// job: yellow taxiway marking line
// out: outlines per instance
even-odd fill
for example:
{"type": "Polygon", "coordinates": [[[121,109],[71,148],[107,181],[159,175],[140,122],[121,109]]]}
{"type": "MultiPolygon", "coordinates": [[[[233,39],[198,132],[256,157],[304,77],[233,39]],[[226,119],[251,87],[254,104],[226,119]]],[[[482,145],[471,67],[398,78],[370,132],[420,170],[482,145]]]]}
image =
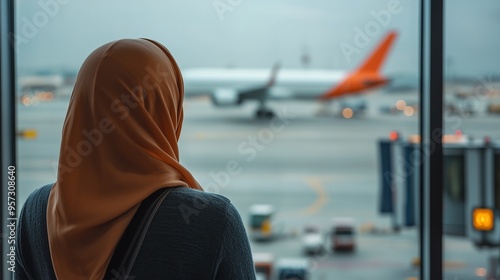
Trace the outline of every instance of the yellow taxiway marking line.
{"type": "Polygon", "coordinates": [[[317,194],[317,199],[308,207],[300,211],[301,215],[311,215],[317,212],[327,203],[329,199],[324,187],[320,179],[316,178],[310,178],[306,180],[307,185],[317,194]]]}

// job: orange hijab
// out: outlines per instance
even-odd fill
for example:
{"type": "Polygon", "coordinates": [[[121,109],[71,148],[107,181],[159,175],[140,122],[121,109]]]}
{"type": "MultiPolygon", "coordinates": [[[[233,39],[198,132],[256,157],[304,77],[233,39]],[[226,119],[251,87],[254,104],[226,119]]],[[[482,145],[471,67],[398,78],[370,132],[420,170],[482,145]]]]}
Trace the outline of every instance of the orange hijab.
{"type": "Polygon", "coordinates": [[[183,120],[183,80],[179,69],[174,59],[167,49],[159,43],[144,39],[127,39],[112,42],[98,48],[86,60],[80,69],[70,102],[63,129],[57,181],[51,190],[47,211],[47,225],[51,258],[57,278],[63,280],[102,279],[117,243],[143,200],[158,189],[165,187],[183,186],[198,189],[202,189],[193,177],[179,162],[178,144],[183,120]]]}

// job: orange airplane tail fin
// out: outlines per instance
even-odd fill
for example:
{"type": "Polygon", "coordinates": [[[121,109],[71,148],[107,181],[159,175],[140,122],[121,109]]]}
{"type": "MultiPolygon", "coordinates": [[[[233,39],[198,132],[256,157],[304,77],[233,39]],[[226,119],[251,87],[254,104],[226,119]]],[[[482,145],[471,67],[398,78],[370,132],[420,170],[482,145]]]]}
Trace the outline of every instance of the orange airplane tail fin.
{"type": "Polygon", "coordinates": [[[388,80],[382,75],[378,73],[384,63],[392,45],[397,36],[397,31],[390,31],[383,40],[358,69],[351,73],[341,82],[330,89],[318,98],[321,100],[326,100],[336,98],[341,96],[357,94],[367,90],[387,84],[388,80]]]}
{"type": "Polygon", "coordinates": [[[371,54],[368,58],[355,72],[366,72],[371,73],[378,72],[385,61],[387,55],[393,43],[397,36],[397,31],[392,31],[387,34],[385,38],[371,54]]]}

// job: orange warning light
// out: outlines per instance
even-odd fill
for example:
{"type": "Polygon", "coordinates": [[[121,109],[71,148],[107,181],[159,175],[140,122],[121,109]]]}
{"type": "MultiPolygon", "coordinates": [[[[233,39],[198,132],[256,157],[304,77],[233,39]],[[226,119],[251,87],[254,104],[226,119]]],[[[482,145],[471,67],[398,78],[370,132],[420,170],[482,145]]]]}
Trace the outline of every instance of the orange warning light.
{"type": "Polygon", "coordinates": [[[473,210],[473,226],[475,230],[482,231],[491,231],[494,227],[494,214],[492,209],[484,208],[477,208],[473,210]]]}

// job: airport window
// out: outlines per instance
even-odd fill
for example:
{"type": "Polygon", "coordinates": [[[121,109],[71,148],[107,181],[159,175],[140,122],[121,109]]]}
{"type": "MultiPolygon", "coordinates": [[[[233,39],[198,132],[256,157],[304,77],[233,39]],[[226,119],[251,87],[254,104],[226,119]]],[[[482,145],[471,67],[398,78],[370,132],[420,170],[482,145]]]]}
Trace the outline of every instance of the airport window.
{"type": "MultiPolygon", "coordinates": [[[[123,38],[151,38],[166,46],[175,58],[182,72],[185,88],[183,131],[179,143],[180,161],[207,191],[227,196],[239,212],[248,235],[259,279],[277,280],[278,275],[312,280],[329,279],[418,279],[418,198],[419,162],[415,155],[402,150],[404,142],[419,143],[419,89],[420,1],[376,0],[332,1],[324,0],[307,2],[279,0],[270,2],[226,0],[202,1],[198,3],[113,0],[98,2],[52,0],[48,1],[16,1],[16,34],[18,89],[16,94],[18,118],[17,147],[19,177],[18,199],[19,208],[33,191],[56,180],[62,129],[79,68],[90,53],[103,44],[123,38]],[[386,160],[381,164],[377,143],[383,140],[386,160]],[[378,185],[383,177],[385,185],[378,185]]],[[[500,42],[493,34],[498,34],[500,1],[477,4],[474,0],[446,1],[444,133],[455,139],[490,137],[494,140],[500,138],[500,131],[490,129],[497,124],[500,100],[498,57],[500,42]]],[[[486,273],[489,255],[474,248],[467,237],[445,236],[445,279],[473,279],[486,273]]],[[[444,194],[457,210],[469,211],[461,206],[467,200],[466,159],[462,153],[444,156],[444,194]]],[[[495,207],[500,211],[500,157],[495,155],[495,207]]],[[[463,220],[461,212],[453,218],[463,220]]]]}
{"type": "MultiPolygon", "coordinates": [[[[498,193],[486,188],[493,188],[492,180],[498,185],[498,175],[489,175],[494,166],[488,154],[491,150],[484,148],[490,145],[497,145],[500,138],[500,131],[492,129],[498,121],[497,109],[499,88],[498,55],[493,54],[500,46],[500,41],[487,34],[499,31],[500,24],[492,24],[498,20],[490,11],[499,9],[498,2],[491,6],[484,6],[472,1],[445,1],[444,54],[444,96],[443,119],[446,137],[444,163],[443,167],[445,206],[444,214],[443,263],[444,279],[451,279],[498,278],[498,253],[490,255],[486,252],[496,247],[476,246],[484,237],[475,234],[470,220],[475,206],[499,207],[498,193]],[[465,22],[463,16],[468,13],[467,33],[459,31],[465,22]],[[466,51],[461,48],[473,42],[476,44],[475,51],[466,51]],[[467,265],[472,269],[468,271],[453,268],[453,265],[467,265]],[[459,154],[460,150],[466,155],[459,154]],[[477,36],[481,36],[480,41],[477,36]]],[[[498,244],[498,232],[492,233],[487,238],[498,244]]],[[[498,163],[497,155],[494,163],[498,163]]]]}

